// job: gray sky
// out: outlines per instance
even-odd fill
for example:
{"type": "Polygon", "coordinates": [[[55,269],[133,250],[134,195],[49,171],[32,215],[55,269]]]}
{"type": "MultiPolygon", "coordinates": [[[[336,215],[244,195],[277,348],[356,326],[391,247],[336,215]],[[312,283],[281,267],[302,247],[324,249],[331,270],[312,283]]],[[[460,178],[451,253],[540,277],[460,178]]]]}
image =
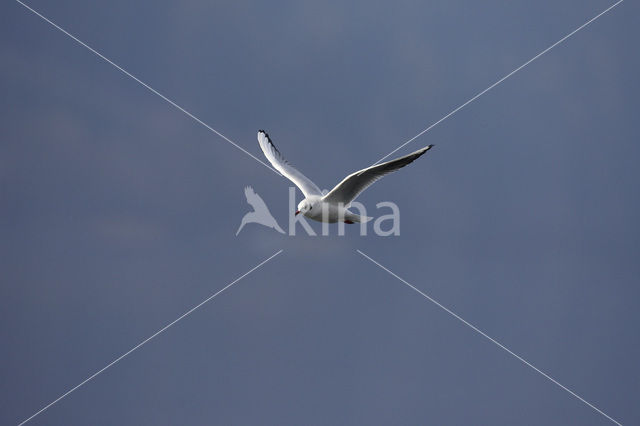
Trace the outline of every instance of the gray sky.
{"type": "MultiPolygon", "coordinates": [[[[33,420],[33,424],[492,424],[610,424],[604,417],[512,357],[354,252],[362,250],[624,424],[640,424],[640,349],[638,308],[640,265],[639,121],[638,5],[628,0],[399,152],[405,154],[433,142],[437,147],[411,166],[377,183],[358,198],[376,216],[375,203],[393,200],[401,209],[400,237],[359,237],[352,227],[346,237],[291,237],[251,224],[235,237],[241,217],[249,210],[242,189],[251,184],[283,227],[287,220],[288,183],[14,2],[3,2],[0,44],[2,51],[0,114],[0,424],[18,423],[279,249],[284,253],[33,420]]],[[[610,5],[610,1],[449,1],[380,3],[145,1],[80,2],[32,0],[33,7],[260,158],[256,129],[266,128],[283,154],[321,187],[330,188],[349,172],[367,166],[610,5]]]]}

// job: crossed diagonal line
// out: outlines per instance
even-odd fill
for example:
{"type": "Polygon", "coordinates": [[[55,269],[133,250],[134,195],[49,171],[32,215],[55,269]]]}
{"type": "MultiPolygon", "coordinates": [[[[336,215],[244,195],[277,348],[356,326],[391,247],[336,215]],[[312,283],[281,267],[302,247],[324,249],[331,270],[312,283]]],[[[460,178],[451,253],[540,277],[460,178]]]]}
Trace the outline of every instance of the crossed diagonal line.
{"type": "Polygon", "coordinates": [[[235,147],[261,164],[270,169],[276,174],[281,175],[278,171],[258,158],[217,130],[200,119],[184,108],[149,85],[116,63],[70,33],[66,30],[20,0],[15,0],[21,5],[54,27],[117,69],[159,97],[197,122],[235,147]]]}
{"type": "Polygon", "coordinates": [[[495,82],[466,101],[420,132],[400,145],[390,152],[372,164],[377,164],[426,133],[433,128],[453,115],[485,94],[548,52],[571,37],[584,28],[623,2],[623,0],[619,0],[597,15],[592,18],[557,41],[495,82]]]}
{"type": "MultiPolygon", "coordinates": [[[[194,120],[238,149],[275,173],[282,174],[197,117],[190,112],[99,52],[20,0],[15,1],[120,71],[194,120]]],[[[20,423],[22,425],[28,422],[90,381],[180,321],[260,267],[279,255],[284,250],[280,250],[245,273],[156,332],[60,396],[20,423]]],[[[402,282],[409,287],[502,349],[594,410],[614,423],[620,425],[620,423],[574,392],[493,338],[399,276],[361,251],[355,250],[361,255],[402,282]]],[[[377,164],[424,134],[506,80],[510,77],[584,28],[620,4],[624,0],[619,0],[606,9],[554,43],[462,104],[374,163],[377,164]]]]}
{"type": "Polygon", "coordinates": [[[192,313],[207,303],[262,266],[283,252],[281,249],[240,276],[184,313],[180,316],[163,327],[121,355],[99,370],[94,373],[78,384],[21,422],[19,426],[23,425],[31,420],[57,403],[102,373],[135,351],[192,313]]]}
{"type": "Polygon", "coordinates": [[[541,370],[531,363],[471,323],[410,283],[360,250],[355,250],[361,255],[368,260],[397,279],[416,292],[449,314],[480,335],[484,337],[509,354],[547,379],[579,400],[617,425],[621,425],[618,421],[611,417],[601,410],[570,389],[559,382],[548,374],[541,370]]]}

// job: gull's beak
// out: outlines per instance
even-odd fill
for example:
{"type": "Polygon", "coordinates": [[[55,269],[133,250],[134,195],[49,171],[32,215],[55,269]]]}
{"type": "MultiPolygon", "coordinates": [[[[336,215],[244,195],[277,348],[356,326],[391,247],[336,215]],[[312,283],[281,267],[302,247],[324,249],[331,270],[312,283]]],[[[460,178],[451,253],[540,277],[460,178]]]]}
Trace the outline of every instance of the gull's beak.
{"type": "Polygon", "coordinates": [[[294,215],[296,215],[297,216],[300,212],[300,210],[296,210],[294,215]]]}

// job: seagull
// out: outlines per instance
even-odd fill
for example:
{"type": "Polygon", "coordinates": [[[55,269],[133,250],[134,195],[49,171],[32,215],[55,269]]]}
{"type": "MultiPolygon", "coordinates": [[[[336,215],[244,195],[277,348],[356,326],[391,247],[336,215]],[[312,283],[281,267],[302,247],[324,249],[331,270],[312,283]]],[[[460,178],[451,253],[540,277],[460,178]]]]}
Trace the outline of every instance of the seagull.
{"type": "Polygon", "coordinates": [[[349,206],[354,199],[367,188],[382,177],[409,164],[421,156],[435,145],[429,145],[405,156],[383,163],[371,166],[353,173],[346,177],[328,193],[323,193],[316,184],[286,161],[274,144],[268,134],[263,130],[259,130],[257,136],[258,142],[264,154],[274,168],[291,181],[300,189],[305,197],[298,205],[294,215],[302,214],[306,217],[316,221],[333,223],[341,221],[350,224],[357,222],[366,222],[372,218],[358,215],[348,210],[349,206]]]}
{"type": "Polygon", "coordinates": [[[257,223],[273,229],[283,234],[285,233],[280,227],[273,216],[271,214],[263,199],[255,192],[251,186],[247,186],[244,190],[247,203],[253,207],[254,211],[246,213],[242,219],[240,226],[235,235],[237,236],[246,223],[257,223]]]}

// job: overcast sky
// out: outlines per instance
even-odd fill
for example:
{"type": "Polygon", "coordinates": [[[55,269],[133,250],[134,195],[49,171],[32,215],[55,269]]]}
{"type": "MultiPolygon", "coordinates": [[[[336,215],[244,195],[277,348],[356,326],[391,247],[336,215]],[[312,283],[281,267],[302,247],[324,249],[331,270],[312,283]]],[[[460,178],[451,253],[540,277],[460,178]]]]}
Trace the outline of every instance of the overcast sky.
{"type": "MultiPolygon", "coordinates": [[[[289,183],[13,1],[0,5],[0,91],[0,424],[17,424],[281,248],[283,253],[34,419],[31,424],[53,425],[228,424],[488,424],[611,424],[604,417],[358,254],[363,251],[623,424],[640,424],[640,310],[640,190],[638,5],[628,0],[398,152],[403,155],[431,143],[437,146],[417,162],[377,183],[358,198],[375,218],[377,202],[394,201],[401,210],[400,237],[358,236],[354,225],[345,237],[330,237],[286,236],[252,223],[235,236],[242,217],[249,209],[242,189],[251,184],[283,227],[287,228],[289,183]]],[[[322,188],[330,188],[350,172],[369,165],[612,4],[603,0],[565,1],[294,2],[126,1],[30,0],[28,4],[261,159],[255,131],[265,128],[284,155],[322,188]]]]}

